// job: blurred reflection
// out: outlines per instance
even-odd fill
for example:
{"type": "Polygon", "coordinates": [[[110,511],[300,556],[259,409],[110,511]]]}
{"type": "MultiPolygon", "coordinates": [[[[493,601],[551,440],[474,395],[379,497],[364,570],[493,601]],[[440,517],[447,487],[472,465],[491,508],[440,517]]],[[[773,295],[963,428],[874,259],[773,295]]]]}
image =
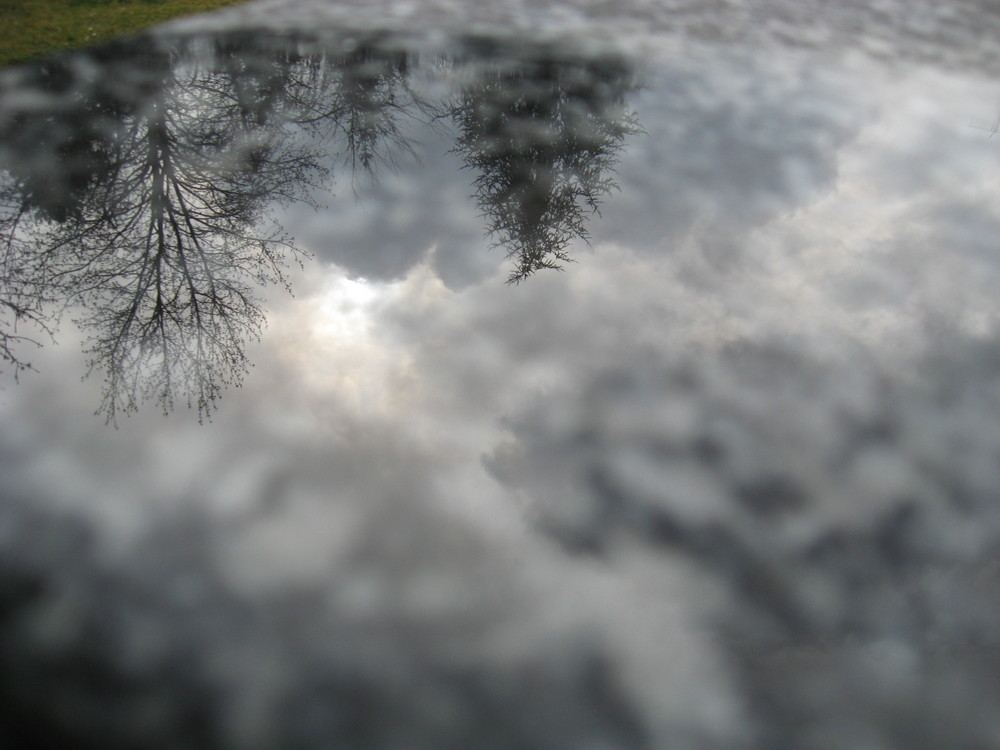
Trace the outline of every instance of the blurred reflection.
{"type": "Polygon", "coordinates": [[[459,126],[455,151],[476,174],[474,199],[485,217],[487,234],[514,260],[511,282],[568,260],[571,241],[588,238],[586,223],[602,197],[614,189],[613,170],[625,138],[641,130],[623,104],[633,85],[631,70],[621,61],[559,59],[466,52],[437,57],[422,66],[447,81],[461,80],[458,95],[435,103],[415,93],[410,77],[421,65],[417,55],[377,41],[311,50],[245,35],[193,41],[173,49],[116,46],[85,60],[50,61],[24,71],[0,93],[3,182],[0,186],[3,285],[0,300],[9,321],[0,331],[0,356],[18,372],[29,366],[18,346],[28,342],[18,326],[31,321],[47,332],[64,309],[86,333],[90,369],[104,374],[103,398],[98,410],[110,421],[152,399],[167,413],[180,401],[206,418],[225,386],[238,385],[249,368],[246,343],[259,337],[265,318],[259,291],[270,284],[287,284],[286,263],[301,261],[302,254],[273,218],[274,208],[292,201],[310,201],[340,167],[373,180],[403,154],[416,154],[403,121],[433,125],[448,118],[459,126]]]}

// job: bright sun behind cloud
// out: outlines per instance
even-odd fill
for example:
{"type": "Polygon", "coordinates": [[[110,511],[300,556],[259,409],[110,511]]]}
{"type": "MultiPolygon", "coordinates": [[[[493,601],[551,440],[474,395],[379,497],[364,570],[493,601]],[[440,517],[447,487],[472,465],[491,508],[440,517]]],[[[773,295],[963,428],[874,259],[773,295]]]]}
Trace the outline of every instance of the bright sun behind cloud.
{"type": "Polygon", "coordinates": [[[344,276],[332,276],[327,282],[318,300],[314,319],[315,333],[322,338],[330,337],[355,339],[366,336],[370,329],[372,314],[386,286],[361,279],[351,279],[344,276]]]}

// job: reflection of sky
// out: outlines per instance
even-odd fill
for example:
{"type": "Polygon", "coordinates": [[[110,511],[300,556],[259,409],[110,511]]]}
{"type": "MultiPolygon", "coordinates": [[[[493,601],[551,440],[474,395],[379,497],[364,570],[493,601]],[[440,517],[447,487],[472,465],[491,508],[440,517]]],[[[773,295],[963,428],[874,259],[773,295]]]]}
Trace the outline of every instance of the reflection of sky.
{"type": "Polygon", "coordinates": [[[45,445],[7,467],[8,487],[25,481],[32,494],[65,498],[77,494],[122,499],[228,494],[261,481],[295,455],[296,483],[336,466],[336,484],[368,496],[421,491],[483,522],[511,513],[509,497],[481,460],[509,442],[502,420],[530,404],[573,393],[603,369],[648,367],[736,342],[780,338],[810,349],[833,351],[860,344],[877,359],[934,347],[932,336],[985,336],[995,334],[992,253],[998,157],[994,143],[969,123],[989,122],[997,86],[971,77],[850,65],[686,59],[654,70],[633,102],[646,133],[630,139],[618,169],[621,191],[609,197],[591,224],[593,239],[562,272],[542,272],[517,287],[506,287],[503,253],[487,249],[468,196],[469,178],[447,154],[447,138],[428,130],[421,164],[405,163],[376,189],[362,186],[356,200],[347,184],[330,213],[294,208],[287,211],[287,226],[316,257],[293,282],[294,299],[276,293],[268,330],[251,354],[256,366],[243,389],[225,393],[213,424],[198,428],[182,411],[167,418],[144,412],[112,430],[92,418],[95,383],[65,376],[79,364],[71,346],[47,349],[35,358],[40,370],[2,392],[7,458],[18,445],[45,445]],[[207,477],[219,467],[234,476],[223,481],[207,477]]]}
{"type": "MultiPolygon", "coordinates": [[[[331,214],[293,207],[285,214],[289,230],[316,256],[292,282],[293,299],[276,293],[265,338],[250,351],[255,367],[243,388],[225,393],[213,422],[201,427],[183,410],[164,418],[150,408],[110,429],[91,415],[97,399],[95,382],[77,380],[83,366],[72,345],[48,347],[33,359],[39,370],[0,393],[0,456],[5,492],[104,512],[114,529],[133,530],[193,503],[216,515],[253,518],[253,530],[227,547],[228,570],[240,586],[265,586],[290,577],[318,579],[363,539],[375,540],[396,515],[446,514],[461,530],[525,561],[549,561],[552,591],[568,580],[588,580],[598,603],[613,595],[590,572],[564,572],[543,545],[522,529],[522,507],[546,487],[544,476],[517,480],[519,425],[526,413],[574,403],[592,379],[606,370],[642,371],[712,354],[740,342],[778,342],[818,359],[861,356],[900,376],[917,355],[957,339],[997,336],[995,240],[999,223],[1000,145],[969,124],[989,124],[1000,98],[997,84],[971,75],[877,67],[864,63],[687,59],[655,69],[633,103],[646,133],[631,139],[618,168],[621,191],[609,197],[591,224],[592,244],[574,247],[575,263],[508,288],[503,253],[487,249],[463,173],[441,135],[428,134],[422,164],[405,164],[356,200],[346,184],[331,214]],[[285,511],[257,519],[253,506],[271,498],[285,511]]],[[[601,609],[572,600],[586,616],[617,632],[601,609]]],[[[647,667],[635,658],[629,667],[640,682],[647,667]]],[[[679,615],[661,615],[679,628],[679,615]]]]}

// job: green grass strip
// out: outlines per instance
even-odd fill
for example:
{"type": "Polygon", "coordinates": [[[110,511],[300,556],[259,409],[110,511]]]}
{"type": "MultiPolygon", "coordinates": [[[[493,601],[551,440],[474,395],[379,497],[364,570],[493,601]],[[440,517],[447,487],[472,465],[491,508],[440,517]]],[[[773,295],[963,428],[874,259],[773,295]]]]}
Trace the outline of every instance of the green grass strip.
{"type": "Polygon", "coordinates": [[[213,10],[224,6],[238,4],[246,0],[0,0],[0,65],[8,65],[68,49],[83,47],[139,30],[175,17],[213,10]]]}

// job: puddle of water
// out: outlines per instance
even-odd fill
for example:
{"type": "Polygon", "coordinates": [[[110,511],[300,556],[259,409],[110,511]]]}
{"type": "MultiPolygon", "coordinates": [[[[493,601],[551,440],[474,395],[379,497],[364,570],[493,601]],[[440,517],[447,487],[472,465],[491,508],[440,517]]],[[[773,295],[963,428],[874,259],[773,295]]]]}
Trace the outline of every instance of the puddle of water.
{"type": "Polygon", "coordinates": [[[43,716],[42,722],[0,721],[0,735],[66,733],[81,747],[99,720],[118,743],[251,747],[614,747],[817,746],[832,736],[896,744],[917,726],[950,727],[972,743],[995,732],[989,709],[999,686],[976,656],[996,641],[991,554],[999,528],[991,500],[998,478],[996,379],[997,83],[967,67],[892,63],[854,51],[669,44],[637,56],[610,47],[484,37],[232,33],[157,36],[1,72],[0,83],[0,354],[8,382],[0,393],[1,551],[5,672],[29,678],[25,691],[0,678],[10,716],[43,716]],[[700,625],[708,610],[725,623],[725,637],[700,625]],[[163,666],[183,654],[197,658],[174,674],[163,666]],[[126,684],[89,682],[98,669],[126,684]]]}

